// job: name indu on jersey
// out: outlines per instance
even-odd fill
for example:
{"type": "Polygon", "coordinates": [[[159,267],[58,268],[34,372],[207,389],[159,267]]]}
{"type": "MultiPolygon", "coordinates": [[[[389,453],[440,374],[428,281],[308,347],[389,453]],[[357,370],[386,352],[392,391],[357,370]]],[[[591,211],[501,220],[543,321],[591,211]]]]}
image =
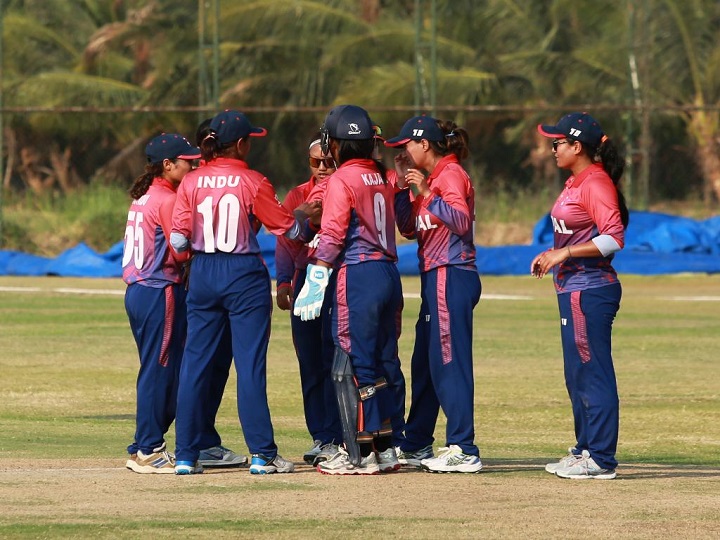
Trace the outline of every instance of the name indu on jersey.
{"type": "Polygon", "coordinates": [[[219,175],[217,176],[199,176],[197,182],[197,188],[213,188],[236,187],[238,186],[241,180],[241,176],[232,176],[219,175]]]}
{"type": "Polygon", "coordinates": [[[384,183],[381,173],[367,173],[365,174],[361,174],[362,179],[365,185],[371,186],[376,185],[380,185],[384,183]]]}

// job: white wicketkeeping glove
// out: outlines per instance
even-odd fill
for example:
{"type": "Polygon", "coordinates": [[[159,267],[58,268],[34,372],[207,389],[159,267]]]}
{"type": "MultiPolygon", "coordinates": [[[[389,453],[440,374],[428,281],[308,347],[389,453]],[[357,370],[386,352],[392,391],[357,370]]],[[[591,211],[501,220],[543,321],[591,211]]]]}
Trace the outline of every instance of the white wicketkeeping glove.
{"type": "Polygon", "coordinates": [[[324,296],[332,269],[317,265],[310,264],[307,268],[306,279],[302,288],[295,301],[293,313],[304,321],[312,320],[318,318],[321,313],[324,296]]]}

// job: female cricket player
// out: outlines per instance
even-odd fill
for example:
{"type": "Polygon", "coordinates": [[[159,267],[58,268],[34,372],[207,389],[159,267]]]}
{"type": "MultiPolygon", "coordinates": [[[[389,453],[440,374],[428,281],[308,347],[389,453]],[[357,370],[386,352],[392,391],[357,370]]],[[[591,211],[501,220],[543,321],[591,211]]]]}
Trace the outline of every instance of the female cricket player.
{"type": "Polygon", "coordinates": [[[548,464],[545,469],[561,478],[580,479],[612,479],[616,477],[616,454],[619,426],[619,401],[611,348],[612,324],[619,308],[622,291],[616,272],[611,264],[615,253],[624,247],[624,232],[628,223],[628,210],[618,185],[625,163],[612,142],[603,132],[598,122],[587,113],[573,113],[562,117],[556,125],[538,125],[538,132],[551,139],[558,167],[572,172],[549,215],[554,227],[554,247],[536,256],[531,263],[530,273],[540,279],[552,268],[559,306],[565,379],[573,411],[576,442],[567,455],[558,462],[548,464]]]}
{"type": "Polygon", "coordinates": [[[332,296],[332,328],[335,351],[332,372],[343,429],[344,448],[329,460],[320,463],[316,468],[322,473],[333,475],[366,475],[396,470],[399,466],[392,442],[391,416],[394,410],[392,397],[387,388],[384,363],[397,359],[396,317],[402,305],[402,290],[396,262],[394,211],[394,186],[388,182],[383,165],[371,159],[375,148],[375,129],[366,111],[354,105],[342,105],[332,109],[326,117],[322,130],[323,153],[331,155],[338,168],[328,183],[322,201],[322,220],[315,255],[316,263],[308,265],[305,285],[295,300],[294,313],[304,320],[311,320],[320,315],[327,288],[332,296]],[[327,287],[334,268],[335,287],[327,287]]]}
{"type": "Polygon", "coordinates": [[[474,239],[475,193],[469,176],[459,162],[468,155],[467,133],[452,122],[443,123],[429,116],[416,116],[406,122],[397,136],[386,141],[386,146],[403,148],[396,158],[399,187],[414,186],[418,194],[412,201],[409,188],[397,196],[396,205],[400,230],[405,237],[417,239],[421,278],[421,306],[416,328],[416,338],[411,363],[412,392],[410,409],[405,429],[405,439],[397,453],[401,464],[419,466],[430,472],[478,472],[483,468],[474,439],[474,386],[472,344],[473,310],[480,298],[481,284],[476,265],[474,239]],[[437,457],[433,457],[433,435],[440,406],[447,417],[446,446],[441,448],[437,457]]]}
{"type": "Polygon", "coordinates": [[[206,397],[209,393],[210,376],[225,324],[229,325],[232,338],[232,349],[238,380],[238,413],[247,445],[252,455],[250,469],[251,474],[285,473],[294,471],[294,464],[278,455],[266,394],[266,361],[272,305],[268,270],[261,256],[256,234],[262,223],[273,234],[299,238],[302,233],[302,226],[280,203],[272,185],[262,174],[249,168],[245,160],[250,150],[252,138],[266,135],[266,129],[253,126],[244,114],[229,109],[215,116],[210,125],[211,131],[200,145],[206,165],[188,174],[179,190],[173,214],[171,242],[180,253],[192,249],[193,267],[190,276],[187,299],[188,317],[188,333],[180,379],[176,425],[176,474],[186,475],[203,472],[198,462],[206,397]]]}

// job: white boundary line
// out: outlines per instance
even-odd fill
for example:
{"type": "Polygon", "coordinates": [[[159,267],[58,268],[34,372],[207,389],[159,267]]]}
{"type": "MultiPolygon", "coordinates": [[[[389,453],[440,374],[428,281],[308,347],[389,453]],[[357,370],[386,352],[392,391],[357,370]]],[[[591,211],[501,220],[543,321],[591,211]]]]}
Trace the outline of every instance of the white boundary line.
{"type": "MultiPolygon", "coordinates": [[[[65,294],[106,295],[117,296],[124,296],[126,290],[112,289],[95,289],[73,288],[64,287],[47,289],[36,287],[16,287],[0,286],[0,292],[20,292],[35,293],[47,291],[65,294]]],[[[720,296],[660,296],[655,298],[660,300],[673,301],[706,302],[720,302],[720,296]]],[[[528,301],[536,299],[532,296],[522,295],[490,294],[481,294],[481,300],[501,300],[528,301]]],[[[420,299],[420,293],[404,293],[404,298],[413,299],[420,299]]]]}

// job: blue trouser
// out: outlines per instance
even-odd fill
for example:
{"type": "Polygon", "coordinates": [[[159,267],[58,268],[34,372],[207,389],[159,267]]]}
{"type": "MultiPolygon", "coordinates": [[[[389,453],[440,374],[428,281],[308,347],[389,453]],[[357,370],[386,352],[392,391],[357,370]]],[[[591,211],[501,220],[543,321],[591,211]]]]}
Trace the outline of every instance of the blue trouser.
{"type": "Polygon", "coordinates": [[[222,337],[218,346],[213,364],[213,370],[210,385],[210,389],[207,399],[208,404],[206,420],[206,427],[202,434],[199,445],[200,450],[222,445],[222,440],[215,426],[216,418],[223,396],[226,384],[229,377],[229,372],[232,362],[232,337],[230,331],[229,323],[226,322],[222,337]]]}
{"type": "Polygon", "coordinates": [[[447,417],[446,444],[459,446],[465,454],[480,456],[474,441],[474,386],[472,344],[473,310],[481,296],[481,283],[477,272],[447,266],[421,273],[421,306],[416,328],[416,338],[411,363],[412,392],[411,405],[405,430],[406,440],[402,446],[402,450],[412,452],[433,444],[435,427],[440,406],[447,417]]]}
{"type": "MultiPolygon", "coordinates": [[[[387,372],[386,365],[397,360],[397,335],[396,328],[398,312],[402,306],[402,288],[398,271],[394,263],[382,261],[371,261],[341,267],[337,272],[332,318],[334,345],[350,356],[358,387],[372,385],[387,372]]],[[[372,397],[362,402],[358,415],[359,419],[358,431],[376,432],[395,414],[397,409],[392,392],[381,390],[372,397]]]]}
{"type": "Polygon", "coordinates": [[[237,377],[238,414],[247,446],[252,454],[260,453],[271,458],[277,454],[266,391],[266,365],[272,307],[269,275],[263,261],[257,255],[211,254],[197,253],[194,258],[187,299],[188,315],[188,333],[183,366],[181,370],[176,425],[176,458],[180,461],[196,461],[202,442],[202,425],[208,409],[207,397],[210,393],[212,373],[217,362],[216,353],[222,339],[224,325],[229,324],[237,377]]]}
{"type": "Polygon", "coordinates": [[[164,443],[164,436],[175,418],[178,377],[181,367],[186,333],[185,290],[181,285],[169,285],[164,288],[153,288],[137,283],[128,286],[125,295],[125,307],[139,354],[140,364],[136,388],[137,394],[136,429],[134,442],[126,449],[132,455],[139,450],[148,455],[164,443]]]}
{"type": "MultiPolygon", "coordinates": [[[[298,360],[306,425],[313,440],[319,440],[324,444],[333,442],[338,445],[342,440],[342,428],[338,412],[335,391],[330,374],[334,351],[330,325],[332,301],[330,294],[326,294],[326,300],[323,307],[321,317],[310,321],[303,321],[291,312],[291,325],[293,342],[298,360]]],[[[295,272],[294,281],[294,297],[297,298],[305,281],[306,273],[304,270],[295,272]]],[[[333,287],[328,286],[328,291],[333,287]]]]}
{"type": "Polygon", "coordinates": [[[611,350],[611,339],[612,325],[618,310],[622,293],[621,284],[616,284],[580,291],[558,294],[566,387],[571,401],[574,419],[577,453],[587,449],[600,468],[613,469],[617,466],[616,454],[619,428],[619,400],[611,350]]]}

